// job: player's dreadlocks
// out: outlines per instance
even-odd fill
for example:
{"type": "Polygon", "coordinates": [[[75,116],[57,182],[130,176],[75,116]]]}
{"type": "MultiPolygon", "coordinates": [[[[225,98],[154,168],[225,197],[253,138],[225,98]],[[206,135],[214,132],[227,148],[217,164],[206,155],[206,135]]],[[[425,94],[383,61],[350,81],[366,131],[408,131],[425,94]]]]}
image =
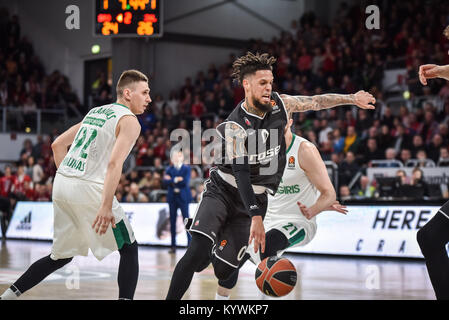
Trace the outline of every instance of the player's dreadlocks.
{"type": "Polygon", "coordinates": [[[276,62],[276,58],[272,57],[267,53],[262,54],[256,53],[255,55],[248,51],[245,55],[237,59],[233,64],[233,70],[232,77],[237,80],[241,84],[242,84],[244,77],[249,74],[252,74],[259,70],[272,70],[272,65],[276,62]]]}
{"type": "Polygon", "coordinates": [[[445,37],[449,39],[449,25],[445,28],[444,33],[444,35],[447,36],[445,37]]]}

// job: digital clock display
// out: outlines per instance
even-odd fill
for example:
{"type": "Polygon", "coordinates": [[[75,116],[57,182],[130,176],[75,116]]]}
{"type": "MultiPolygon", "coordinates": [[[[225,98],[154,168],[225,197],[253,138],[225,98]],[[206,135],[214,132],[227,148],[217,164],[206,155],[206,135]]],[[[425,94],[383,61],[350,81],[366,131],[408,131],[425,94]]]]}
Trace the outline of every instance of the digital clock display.
{"type": "Polygon", "coordinates": [[[95,16],[94,31],[95,35],[104,36],[149,37],[158,37],[162,36],[162,0],[95,0],[95,16]]]}

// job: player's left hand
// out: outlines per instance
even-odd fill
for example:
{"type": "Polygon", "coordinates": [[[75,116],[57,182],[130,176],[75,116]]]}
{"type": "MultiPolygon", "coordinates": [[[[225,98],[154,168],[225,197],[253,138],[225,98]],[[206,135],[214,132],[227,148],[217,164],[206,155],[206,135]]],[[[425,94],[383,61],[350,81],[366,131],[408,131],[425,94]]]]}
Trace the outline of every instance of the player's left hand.
{"type": "Polygon", "coordinates": [[[262,218],[261,216],[253,216],[252,219],[250,230],[250,236],[248,242],[249,245],[254,239],[254,252],[257,253],[260,245],[261,254],[265,252],[265,231],[262,218]]]}
{"type": "Polygon", "coordinates": [[[331,205],[328,209],[328,211],[336,211],[338,212],[346,215],[348,212],[348,211],[346,206],[342,205],[337,201],[335,203],[331,205]]]}
{"type": "Polygon", "coordinates": [[[113,228],[116,228],[115,219],[113,215],[111,210],[103,207],[101,207],[98,212],[93,224],[92,223],[92,228],[95,229],[95,232],[101,234],[99,235],[105,234],[109,226],[111,223],[113,228]]]}
{"type": "Polygon", "coordinates": [[[354,94],[354,100],[355,98],[354,104],[363,109],[375,109],[374,103],[375,105],[376,101],[376,100],[373,95],[365,91],[361,90],[354,94]]]}

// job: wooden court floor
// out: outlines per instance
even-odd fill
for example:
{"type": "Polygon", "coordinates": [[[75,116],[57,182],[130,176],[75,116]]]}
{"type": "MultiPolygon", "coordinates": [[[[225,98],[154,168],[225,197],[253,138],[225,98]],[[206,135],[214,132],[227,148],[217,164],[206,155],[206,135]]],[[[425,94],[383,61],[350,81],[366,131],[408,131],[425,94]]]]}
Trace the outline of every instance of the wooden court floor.
{"type": "MultiPolygon", "coordinates": [[[[431,300],[435,298],[426,270],[424,261],[416,260],[353,258],[348,257],[287,254],[286,257],[292,261],[298,272],[298,282],[293,291],[281,299],[296,300],[431,300]]],[[[71,263],[48,277],[40,284],[22,295],[20,299],[59,300],[112,300],[117,299],[118,291],[116,279],[119,260],[119,255],[116,251],[99,263],[90,252],[88,257],[75,257],[71,263]]],[[[175,255],[169,255],[167,248],[140,246],[139,251],[140,274],[135,296],[136,300],[155,300],[164,299],[167,293],[172,273],[177,262],[186,251],[180,248],[175,255]]],[[[22,274],[31,263],[50,253],[51,242],[8,240],[0,245],[0,292],[2,292],[22,274]]],[[[205,271],[195,274],[191,286],[183,298],[189,300],[214,300],[217,282],[210,265],[205,271]]],[[[255,266],[249,262],[241,269],[239,281],[231,294],[231,300],[240,300],[244,299],[259,300],[267,298],[256,287],[254,279],[255,266]]]]}

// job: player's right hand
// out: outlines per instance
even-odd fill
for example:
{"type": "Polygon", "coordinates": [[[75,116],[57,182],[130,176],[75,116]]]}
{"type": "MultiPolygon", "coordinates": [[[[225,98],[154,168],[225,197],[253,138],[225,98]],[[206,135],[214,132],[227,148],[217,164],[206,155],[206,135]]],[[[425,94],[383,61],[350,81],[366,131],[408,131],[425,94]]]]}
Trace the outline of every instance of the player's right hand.
{"type": "Polygon", "coordinates": [[[101,234],[99,235],[105,234],[109,226],[111,223],[113,228],[116,228],[115,219],[113,215],[111,210],[106,208],[101,207],[98,212],[93,224],[92,223],[92,228],[95,229],[95,232],[101,234]]]}
{"type": "Polygon", "coordinates": [[[428,64],[424,65],[421,65],[419,69],[419,78],[422,85],[427,85],[427,79],[431,79],[438,78],[440,75],[440,66],[433,64],[428,64]]]}
{"type": "Polygon", "coordinates": [[[253,218],[252,216],[252,221],[250,231],[250,235],[249,239],[248,244],[251,244],[252,240],[254,240],[254,252],[257,253],[260,245],[261,251],[263,254],[265,251],[265,232],[262,217],[260,216],[254,216],[253,218]]]}
{"type": "Polygon", "coordinates": [[[354,96],[355,101],[354,102],[359,108],[366,109],[375,109],[374,103],[375,105],[376,101],[376,100],[373,95],[369,93],[362,90],[357,92],[354,96]]]}

